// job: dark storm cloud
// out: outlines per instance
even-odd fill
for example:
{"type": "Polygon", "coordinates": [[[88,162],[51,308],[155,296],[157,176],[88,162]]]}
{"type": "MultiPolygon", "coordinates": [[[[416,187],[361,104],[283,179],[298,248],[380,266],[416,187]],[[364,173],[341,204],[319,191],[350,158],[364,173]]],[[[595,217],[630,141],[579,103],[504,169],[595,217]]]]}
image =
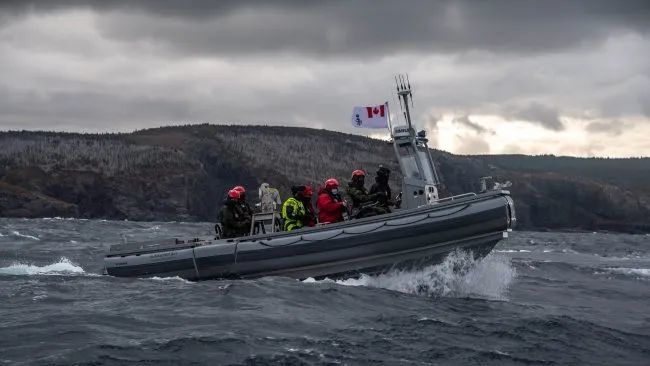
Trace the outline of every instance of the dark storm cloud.
{"type": "Polygon", "coordinates": [[[415,52],[441,52],[474,49],[519,53],[571,48],[602,40],[612,31],[623,30],[645,33],[650,29],[650,1],[622,1],[587,0],[581,1],[420,1],[406,2],[384,1],[332,1],[320,2],[286,1],[267,2],[211,1],[60,1],[23,2],[13,1],[3,3],[3,9],[17,14],[53,11],[78,7],[96,9],[104,14],[97,20],[105,36],[124,41],[140,40],[164,45],[171,51],[200,54],[244,54],[282,51],[310,55],[369,57],[406,51],[415,52]]]}
{"type": "MultiPolygon", "coordinates": [[[[550,144],[527,140],[531,126],[523,126],[512,135],[501,133],[504,121],[527,121],[555,132],[581,128],[586,141],[602,139],[626,141],[604,145],[616,154],[628,154],[644,147],[650,112],[650,1],[469,1],[196,1],[0,1],[0,128],[61,129],[84,131],[120,131],[178,123],[202,122],[304,126],[364,134],[374,132],[356,129],[349,124],[350,106],[391,101],[393,74],[408,71],[416,93],[413,117],[441,147],[464,153],[489,153],[516,151],[539,153],[553,149],[570,154],[584,154],[588,144],[550,144]],[[603,124],[611,120],[620,120],[624,129],[603,124]],[[502,137],[513,139],[504,151],[502,137]],[[463,116],[448,123],[450,116],[463,116]]],[[[563,139],[563,133],[542,133],[542,138],[563,139]]]]}
{"type": "Polygon", "coordinates": [[[557,109],[546,106],[537,102],[533,102],[513,113],[511,118],[515,119],[519,119],[537,124],[545,128],[556,131],[560,131],[564,129],[564,125],[559,118],[559,113],[557,109]]]}
{"type": "Polygon", "coordinates": [[[8,128],[24,128],[33,129],[47,124],[53,129],[58,129],[62,125],[86,124],[95,126],[98,130],[125,129],[133,129],[132,123],[139,121],[144,123],[142,127],[153,118],[163,121],[181,121],[186,119],[189,113],[187,104],[176,100],[154,98],[123,96],[118,93],[82,92],[52,92],[45,94],[35,91],[27,91],[23,92],[0,87],[0,120],[2,125],[8,128]]]}
{"type": "Polygon", "coordinates": [[[454,122],[466,127],[472,130],[478,134],[481,134],[491,132],[491,131],[484,127],[470,120],[469,116],[465,115],[466,116],[459,117],[454,119],[454,122]]]}

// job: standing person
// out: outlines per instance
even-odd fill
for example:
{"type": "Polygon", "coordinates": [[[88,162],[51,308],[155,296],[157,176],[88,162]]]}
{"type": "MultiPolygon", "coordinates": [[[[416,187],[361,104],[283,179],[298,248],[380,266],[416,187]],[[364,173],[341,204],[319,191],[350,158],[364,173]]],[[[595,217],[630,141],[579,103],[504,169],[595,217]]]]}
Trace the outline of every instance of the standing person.
{"type": "Polygon", "coordinates": [[[220,222],[223,228],[223,232],[224,238],[232,238],[247,235],[250,229],[251,221],[250,217],[242,214],[242,212],[239,206],[240,192],[233,189],[231,189],[228,193],[227,197],[221,209],[219,216],[220,222]]]}
{"type": "Polygon", "coordinates": [[[351,180],[348,184],[349,188],[347,192],[352,202],[352,208],[355,213],[355,218],[362,218],[386,213],[386,210],[378,206],[378,202],[385,193],[383,192],[378,192],[373,194],[369,194],[365,187],[365,172],[362,170],[355,170],[352,174],[351,180]]]}
{"type": "Polygon", "coordinates": [[[375,183],[371,187],[370,194],[382,193],[378,198],[378,206],[386,210],[386,212],[391,212],[389,206],[394,206],[394,203],[391,199],[392,196],[391,189],[388,182],[389,182],[390,170],[380,165],[378,171],[376,172],[375,183]]]}
{"type": "Polygon", "coordinates": [[[343,213],[347,211],[347,206],[346,202],[342,200],[339,190],[339,184],[337,180],[333,178],[331,178],[325,181],[325,185],[319,189],[319,194],[317,203],[318,213],[318,218],[320,223],[332,223],[341,222],[344,220],[343,213]]]}
{"type": "Polygon", "coordinates": [[[301,201],[305,190],[305,186],[294,186],[290,188],[293,196],[285,201],[282,207],[282,217],[284,221],[284,231],[290,231],[302,228],[306,215],[305,207],[301,201]]]}
{"type": "Polygon", "coordinates": [[[301,200],[302,203],[305,208],[306,214],[305,218],[303,221],[303,226],[314,227],[316,224],[316,217],[314,208],[312,202],[313,190],[311,185],[306,185],[301,200]]]}

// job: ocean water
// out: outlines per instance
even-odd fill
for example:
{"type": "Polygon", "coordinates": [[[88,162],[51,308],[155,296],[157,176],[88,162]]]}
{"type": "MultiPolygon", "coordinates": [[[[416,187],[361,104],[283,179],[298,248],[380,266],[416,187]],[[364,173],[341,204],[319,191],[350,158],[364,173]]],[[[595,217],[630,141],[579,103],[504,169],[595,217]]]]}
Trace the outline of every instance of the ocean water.
{"type": "Polygon", "coordinates": [[[275,277],[247,280],[190,282],[177,278],[131,279],[102,276],[102,256],[110,244],[120,242],[124,234],[130,241],[177,236],[211,234],[211,223],[153,223],[49,218],[45,219],[0,219],[0,364],[15,365],[194,364],[198,365],[331,364],[366,364],[411,365],[417,364],[500,365],[533,364],[650,365],[650,236],[600,233],[561,233],[515,232],[486,258],[477,262],[464,252],[455,252],[439,265],[343,280],[297,280],[275,277]]]}

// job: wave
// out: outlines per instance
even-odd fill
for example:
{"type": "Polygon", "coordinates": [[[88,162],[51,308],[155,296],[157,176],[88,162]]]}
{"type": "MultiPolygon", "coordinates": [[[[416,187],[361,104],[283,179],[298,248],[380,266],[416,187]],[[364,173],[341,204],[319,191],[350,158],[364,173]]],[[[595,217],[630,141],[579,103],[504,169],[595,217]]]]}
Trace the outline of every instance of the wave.
{"type": "Polygon", "coordinates": [[[50,275],[73,274],[86,274],[82,267],[76,265],[63,256],[58,262],[42,266],[20,263],[15,263],[7,267],[0,268],[0,275],[50,275]]]}
{"type": "Polygon", "coordinates": [[[76,221],[89,221],[89,219],[80,218],[70,217],[61,217],[57,216],[55,217],[44,217],[40,219],[43,220],[57,220],[76,221]]]}
{"type": "Polygon", "coordinates": [[[194,282],[184,279],[178,276],[168,277],[163,277],[153,276],[155,277],[146,278],[149,280],[160,281],[164,282],[173,281],[177,281],[190,284],[193,284],[194,282]]]}
{"type": "Polygon", "coordinates": [[[609,267],[611,268],[604,268],[609,272],[619,274],[630,275],[635,276],[650,277],[650,269],[646,268],[615,268],[609,267]]]}
{"type": "Polygon", "coordinates": [[[17,231],[12,231],[11,234],[18,237],[21,237],[30,239],[40,241],[40,238],[36,237],[31,235],[23,234],[17,231]]]}
{"type": "Polygon", "coordinates": [[[418,270],[394,270],[378,275],[363,275],[359,278],[355,278],[335,281],[328,279],[317,281],[312,278],[302,281],[307,283],[334,282],[340,285],[351,286],[363,286],[388,289],[405,293],[423,295],[433,297],[473,297],[500,300],[507,300],[507,292],[517,273],[507,256],[498,254],[491,254],[480,260],[474,260],[472,253],[457,250],[451,253],[441,264],[428,266],[418,270]]]}

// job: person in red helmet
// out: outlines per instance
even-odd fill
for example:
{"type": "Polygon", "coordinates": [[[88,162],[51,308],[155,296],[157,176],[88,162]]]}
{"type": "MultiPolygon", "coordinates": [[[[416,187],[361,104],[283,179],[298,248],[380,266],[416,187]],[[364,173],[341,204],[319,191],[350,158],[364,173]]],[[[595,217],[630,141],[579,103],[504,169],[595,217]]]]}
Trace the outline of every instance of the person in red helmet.
{"type": "Polygon", "coordinates": [[[303,226],[307,226],[312,227],[316,225],[316,217],[314,208],[312,202],[313,190],[311,185],[306,185],[302,195],[300,199],[303,204],[305,208],[306,215],[303,219],[303,226]]]}
{"type": "Polygon", "coordinates": [[[224,238],[229,238],[243,236],[249,233],[251,222],[250,216],[244,215],[239,206],[239,201],[241,198],[241,193],[236,190],[232,189],[228,191],[227,197],[221,209],[219,216],[220,221],[223,228],[223,234],[224,238]]]}
{"type": "Polygon", "coordinates": [[[325,185],[319,189],[319,194],[317,203],[318,213],[318,218],[320,223],[334,223],[344,221],[343,213],[347,211],[347,206],[346,202],[342,200],[339,190],[339,184],[337,180],[333,178],[331,178],[325,181],[325,185]]]}
{"type": "Polygon", "coordinates": [[[252,219],[253,211],[246,199],[246,191],[244,187],[242,186],[236,186],[231,189],[237,191],[240,193],[240,197],[238,201],[239,207],[242,214],[247,216],[252,219]]]}
{"type": "Polygon", "coordinates": [[[347,192],[352,202],[352,206],[353,216],[357,218],[367,217],[387,213],[387,211],[378,204],[386,194],[385,191],[369,194],[365,186],[365,172],[362,170],[354,170],[352,174],[351,180],[348,184],[349,188],[347,192]]]}

